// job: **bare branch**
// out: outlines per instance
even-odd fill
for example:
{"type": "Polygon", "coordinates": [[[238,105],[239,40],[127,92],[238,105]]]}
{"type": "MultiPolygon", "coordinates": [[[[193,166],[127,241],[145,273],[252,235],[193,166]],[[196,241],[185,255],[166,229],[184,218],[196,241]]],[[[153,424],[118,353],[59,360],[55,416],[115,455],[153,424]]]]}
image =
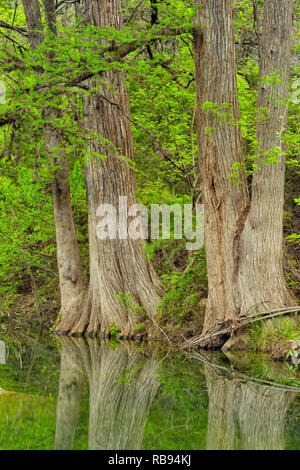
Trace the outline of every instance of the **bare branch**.
{"type": "Polygon", "coordinates": [[[2,20],[0,20],[0,28],[3,28],[17,32],[22,35],[26,37],[28,36],[28,32],[26,28],[22,28],[11,25],[8,23],[2,20]]]}
{"type": "Polygon", "coordinates": [[[0,127],[6,125],[15,123],[19,118],[19,117],[11,113],[7,113],[3,114],[0,114],[0,127]]]}

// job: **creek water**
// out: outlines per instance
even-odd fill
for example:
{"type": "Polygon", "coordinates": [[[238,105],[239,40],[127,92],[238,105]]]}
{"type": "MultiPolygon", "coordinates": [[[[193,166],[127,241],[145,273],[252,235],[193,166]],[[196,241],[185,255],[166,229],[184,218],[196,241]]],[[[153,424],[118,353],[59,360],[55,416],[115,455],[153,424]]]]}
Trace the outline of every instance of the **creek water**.
{"type": "Polygon", "coordinates": [[[249,449],[300,449],[300,383],[299,374],[286,364],[275,363],[263,355],[244,353],[190,353],[174,352],[148,345],[98,341],[26,334],[19,336],[0,335],[0,449],[148,449],[152,450],[249,449]]]}

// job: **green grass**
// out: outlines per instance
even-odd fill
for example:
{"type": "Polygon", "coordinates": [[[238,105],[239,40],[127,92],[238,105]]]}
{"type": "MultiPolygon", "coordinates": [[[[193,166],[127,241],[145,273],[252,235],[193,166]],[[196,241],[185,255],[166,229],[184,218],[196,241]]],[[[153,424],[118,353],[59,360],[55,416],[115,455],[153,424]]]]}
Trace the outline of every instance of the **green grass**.
{"type": "Polygon", "coordinates": [[[285,342],[291,340],[296,340],[300,339],[300,321],[299,316],[286,316],[284,317],[276,318],[253,324],[250,328],[249,335],[250,344],[253,350],[258,351],[268,351],[277,343],[285,342]]]}
{"type": "Polygon", "coordinates": [[[12,392],[4,392],[0,394],[0,450],[34,450],[53,449],[55,436],[56,414],[56,399],[48,397],[43,397],[12,392]]]}

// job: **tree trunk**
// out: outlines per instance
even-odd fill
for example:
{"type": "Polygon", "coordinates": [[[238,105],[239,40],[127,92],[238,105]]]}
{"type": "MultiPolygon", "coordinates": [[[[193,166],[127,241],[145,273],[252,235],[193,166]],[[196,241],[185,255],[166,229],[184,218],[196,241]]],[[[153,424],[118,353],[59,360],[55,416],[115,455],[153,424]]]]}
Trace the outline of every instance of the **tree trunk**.
{"type": "MultiPolygon", "coordinates": [[[[232,0],[204,0],[197,12],[196,20],[200,30],[194,34],[196,69],[197,107],[197,132],[199,151],[200,170],[205,212],[205,242],[207,258],[208,286],[208,299],[204,327],[204,333],[219,322],[236,319],[240,316],[274,307],[284,307],[293,303],[285,285],[282,267],[282,248],[284,180],[284,157],[280,157],[279,165],[263,165],[253,176],[251,207],[243,165],[244,161],[241,134],[238,124],[239,110],[237,95],[235,51],[232,0]],[[233,173],[232,166],[236,162],[240,167],[240,182],[236,185],[227,177],[233,173]],[[203,110],[203,103],[215,103],[210,110],[203,110]],[[220,116],[224,111],[228,111],[227,116],[220,116]]],[[[260,77],[274,73],[280,76],[282,82],[271,87],[265,83],[260,83],[258,93],[258,105],[268,109],[268,118],[257,123],[257,138],[261,143],[262,153],[277,146],[283,148],[282,141],[277,135],[285,125],[288,106],[275,100],[278,96],[285,100],[288,96],[288,78],[289,74],[293,0],[284,3],[280,0],[265,0],[265,10],[264,29],[261,42],[260,77]]],[[[219,338],[211,342],[209,346],[222,346],[224,339],[219,338]]],[[[201,1],[196,0],[198,8],[201,1]]]]}
{"type": "MultiPolygon", "coordinates": [[[[72,210],[70,194],[69,171],[68,159],[64,151],[60,151],[53,155],[52,149],[56,148],[61,146],[63,140],[55,126],[55,119],[60,117],[59,111],[48,107],[45,111],[44,116],[45,121],[44,132],[44,138],[45,148],[48,153],[52,166],[60,168],[54,170],[53,198],[54,216],[56,231],[57,257],[60,287],[61,309],[62,319],[59,326],[62,330],[67,330],[69,317],[78,318],[83,309],[83,301],[85,288],[72,210]]],[[[23,4],[27,25],[30,32],[29,37],[32,49],[37,49],[41,44],[43,40],[43,29],[39,4],[36,0],[33,1],[23,0],[23,4]]],[[[56,34],[55,3],[53,0],[45,0],[45,7],[47,24],[55,35],[56,34]]]]}
{"type": "Polygon", "coordinates": [[[285,420],[287,412],[291,404],[296,397],[296,393],[256,384],[244,383],[221,375],[212,367],[205,364],[205,371],[209,400],[208,426],[207,433],[207,450],[280,450],[285,448],[285,420]]]}
{"type": "MultiPolygon", "coordinates": [[[[160,289],[158,280],[144,253],[142,240],[122,239],[118,234],[115,240],[101,240],[97,238],[96,230],[97,224],[96,212],[100,204],[108,203],[118,208],[120,196],[127,196],[127,208],[136,203],[135,195],[136,191],[135,174],[123,157],[133,160],[133,140],[130,119],[130,112],[128,92],[124,84],[124,75],[122,71],[115,70],[101,74],[101,78],[105,83],[97,93],[93,93],[84,99],[83,112],[86,131],[98,134],[101,138],[93,140],[88,149],[89,159],[86,165],[86,184],[88,199],[89,221],[90,275],[90,282],[87,307],[78,323],[74,317],[71,334],[82,334],[85,330],[87,335],[92,336],[109,334],[110,329],[114,324],[121,332],[121,338],[134,334],[134,326],[139,321],[135,314],[138,310],[153,318],[160,299],[160,289]],[[117,296],[122,296],[129,294],[134,305],[132,312],[117,296]],[[94,156],[95,151],[98,155],[106,156],[104,160],[94,156]]],[[[77,7],[77,14],[84,18],[85,23],[98,27],[105,26],[120,29],[122,25],[121,0],[108,1],[82,1],[77,7]]],[[[84,84],[91,88],[98,84],[89,82],[84,84]]]]}
{"type": "Polygon", "coordinates": [[[51,164],[60,168],[54,170],[53,198],[54,216],[56,232],[57,257],[59,276],[61,305],[60,314],[62,317],[56,331],[61,331],[68,332],[70,328],[70,321],[78,320],[83,312],[85,300],[85,284],[82,271],[82,266],[80,258],[70,196],[69,169],[68,160],[66,154],[61,150],[55,157],[52,152],[52,149],[62,144],[57,130],[51,126],[51,122],[54,116],[57,117],[57,113],[52,110],[48,114],[47,119],[48,123],[45,127],[44,136],[45,147],[51,156],[51,164]]]}
{"type": "MultiPolygon", "coordinates": [[[[237,276],[239,260],[239,238],[249,207],[249,197],[244,175],[240,184],[235,187],[232,181],[227,178],[232,172],[232,165],[236,162],[243,163],[243,151],[241,133],[238,126],[221,119],[212,111],[202,109],[205,102],[216,103],[217,107],[226,106],[222,111],[228,112],[234,122],[239,120],[239,110],[237,98],[237,90],[232,0],[203,0],[202,7],[198,8],[196,20],[200,30],[194,34],[196,70],[197,112],[197,136],[199,152],[199,167],[204,206],[205,226],[205,242],[207,262],[208,286],[208,297],[204,327],[205,332],[217,322],[237,318],[240,312],[240,305],[237,293],[237,276]]],[[[196,8],[200,5],[200,1],[196,0],[196,8]]]]}
{"type": "Polygon", "coordinates": [[[29,33],[28,38],[29,36],[29,41],[32,49],[37,49],[41,44],[43,40],[43,31],[41,14],[38,0],[22,0],[25,15],[26,19],[27,28],[29,33]]]}
{"type": "Polygon", "coordinates": [[[260,46],[260,68],[257,105],[258,109],[256,138],[260,145],[260,151],[259,160],[255,163],[259,166],[259,170],[253,173],[251,207],[241,238],[241,248],[242,254],[239,269],[239,290],[241,294],[241,308],[244,313],[293,305],[293,300],[287,289],[283,272],[283,216],[285,173],[285,148],[283,137],[287,124],[291,52],[293,25],[292,21],[294,0],[265,0],[263,29],[260,46]],[[278,163],[266,164],[267,157],[263,154],[279,146],[281,154],[278,158],[278,163]],[[269,77],[273,75],[277,77],[272,84],[266,82],[262,77],[269,77]],[[267,117],[262,118],[262,107],[267,117]]]}

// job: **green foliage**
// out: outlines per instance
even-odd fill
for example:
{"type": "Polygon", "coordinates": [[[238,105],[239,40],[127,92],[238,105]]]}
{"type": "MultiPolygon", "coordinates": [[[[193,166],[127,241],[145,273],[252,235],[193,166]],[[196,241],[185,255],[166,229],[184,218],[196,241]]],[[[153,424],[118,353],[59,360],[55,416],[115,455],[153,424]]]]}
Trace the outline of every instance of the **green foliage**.
{"type": "Polygon", "coordinates": [[[254,351],[267,351],[277,343],[285,342],[291,340],[296,340],[300,339],[300,321],[296,314],[295,318],[290,316],[277,318],[255,323],[250,327],[249,336],[251,346],[254,351]]]}
{"type": "MultiPolygon", "coordinates": [[[[200,183],[197,177],[198,154],[196,132],[195,62],[191,30],[195,13],[193,0],[157,2],[157,24],[151,24],[151,2],[130,0],[124,9],[124,26],[121,31],[106,27],[96,28],[75,18],[73,6],[60,5],[57,11],[57,38],[46,28],[44,9],[41,15],[46,38],[37,50],[30,48],[27,38],[16,30],[0,29],[0,79],[6,83],[7,103],[0,106],[0,116],[9,113],[17,117],[16,123],[0,126],[0,314],[6,322],[13,310],[17,322],[32,316],[34,324],[41,324],[47,316],[54,322],[59,309],[55,235],[51,191],[57,165],[58,152],[64,151],[69,159],[72,206],[84,273],[88,279],[89,265],[86,190],[84,182],[84,166],[88,158],[102,159],[104,155],[93,150],[91,143],[96,142],[119,153],[108,139],[84,129],[82,103],[84,97],[103,96],[103,73],[113,69],[125,71],[131,106],[130,112],[135,148],[135,162],[126,162],[137,171],[137,200],[150,208],[151,204],[180,204],[201,202],[200,183]],[[53,148],[49,156],[45,148],[43,133],[46,125],[53,127],[62,138],[60,146],[53,148]],[[81,82],[77,87],[75,78],[81,73],[96,74],[89,90],[81,82]],[[185,28],[185,32],[179,35],[161,35],[161,28],[168,28],[172,31],[185,28]],[[46,118],[49,107],[58,113],[53,119],[46,118]],[[134,43],[131,53],[119,55],[134,43]]],[[[256,41],[258,25],[254,20],[252,0],[235,0],[234,4],[238,97],[241,116],[238,123],[233,120],[231,103],[203,103],[203,110],[214,115],[216,123],[206,131],[212,136],[218,123],[240,126],[243,139],[245,162],[235,164],[227,177],[239,185],[241,172],[246,172],[250,191],[253,172],[258,171],[262,164],[277,164],[281,151],[278,145],[263,155],[259,150],[260,144],[256,141],[257,89],[259,72],[256,41]]],[[[194,253],[189,257],[180,242],[172,240],[146,242],[145,248],[165,286],[165,293],[161,307],[161,316],[179,325],[202,312],[201,299],[206,296],[207,286],[204,252],[194,253]]],[[[299,179],[299,105],[293,100],[292,87],[287,128],[283,138],[286,146],[289,181],[299,179]]],[[[19,28],[27,27],[23,6],[2,0],[0,4],[1,19],[19,28]]],[[[120,300],[143,325],[143,312],[129,298],[120,300]]],[[[288,185],[285,199],[292,201],[289,210],[294,209],[298,199],[288,185]]],[[[287,240],[295,245],[299,242],[299,236],[292,228],[286,232],[287,240]]],[[[279,80],[275,73],[260,80],[271,86],[279,80]]],[[[264,1],[257,0],[258,24],[262,20],[264,1]]],[[[296,83],[299,73],[298,67],[293,75],[292,83],[296,83]]],[[[267,119],[265,110],[260,109],[260,119],[267,119]]],[[[288,279],[291,287],[295,280],[291,275],[288,279]]]]}
{"type": "Polygon", "coordinates": [[[112,338],[117,338],[119,336],[120,332],[120,331],[116,325],[114,324],[110,327],[109,334],[112,338]]]}
{"type": "Polygon", "coordinates": [[[142,317],[145,313],[143,307],[137,304],[132,297],[130,293],[126,293],[128,294],[117,294],[116,297],[120,302],[123,308],[128,312],[134,317],[142,317]]]}
{"type": "Polygon", "coordinates": [[[205,253],[203,249],[199,251],[193,252],[185,261],[181,258],[188,255],[180,245],[174,247],[171,253],[162,264],[163,272],[161,276],[164,283],[165,291],[159,308],[161,324],[173,329],[181,329],[183,325],[187,331],[193,329],[197,331],[201,330],[204,310],[204,303],[200,300],[207,296],[207,279],[205,253]],[[174,269],[171,263],[175,261],[179,267],[174,269]]]}
{"type": "MultiPolygon", "coordinates": [[[[0,29],[0,79],[6,83],[7,104],[0,104],[0,116],[13,115],[17,121],[0,126],[0,324],[9,353],[8,364],[0,366],[0,387],[11,392],[0,393],[0,449],[33,449],[53,448],[60,358],[52,340],[46,345],[26,335],[26,341],[8,335],[7,328],[13,323],[16,330],[23,331],[25,322],[29,320],[34,326],[54,324],[59,307],[59,298],[52,188],[58,165],[58,152],[65,152],[69,161],[72,208],[85,276],[89,275],[87,209],[84,166],[89,158],[104,159],[102,153],[93,150],[93,141],[120,154],[109,140],[84,128],[82,104],[84,98],[103,95],[103,75],[113,69],[125,71],[131,106],[130,112],[135,148],[135,162],[125,160],[137,173],[137,199],[149,208],[151,204],[180,204],[201,202],[200,183],[197,177],[198,154],[196,132],[195,70],[191,29],[195,12],[193,0],[158,2],[158,23],[151,24],[151,1],[129,0],[126,4],[123,30],[80,24],[71,13],[68,19],[62,2],[58,2],[58,36],[54,37],[45,26],[46,39],[35,52],[30,48],[27,38],[16,30],[0,29]],[[48,125],[61,135],[61,144],[48,153],[44,144],[44,130],[48,125]],[[82,73],[96,75],[88,90],[85,81],[76,86],[76,77],[82,73]],[[159,34],[163,26],[173,30],[185,28],[185,33],[176,36],[159,34]],[[128,55],[120,56],[133,42],[136,46],[128,55]],[[46,118],[49,107],[57,113],[56,117],[46,118]]],[[[144,449],[205,449],[208,414],[208,399],[203,368],[180,354],[160,362],[160,375],[162,385],[151,409],[145,432],[144,449]]],[[[257,25],[254,20],[252,0],[234,0],[238,98],[241,115],[238,123],[233,120],[231,103],[204,103],[202,109],[214,117],[213,126],[207,128],[208,137],[212,136],[218,124],[240,125],[246,162],[235,164],[228,178],[239,185],[241,173],[245,171],[251,192],[252,175],[264,164],[275,165],[282,154],[281,147],[276,142],[273,149],[263,153],[256,139],[256,119],[267,119],[266,109],[257,109],[258,62],[257,53],[257,25]]],[[[145,244],[145,249],[164,285],[164,294],[159,310],[159,322],[165,331],[185,337],[201,332],[207,293],[207,279],[205,249],[188,254],[182,241],[174,240],[173,233],[170,240],[151,240],[145,244]]],[[[295,89],[291,88],[289,105],[288,124],[283,137],[287,158],[286,217],[285,234],[290,246],[299,246],[300,236],[293,228],[293,219],[299,202],[298,185],[299,178],[300,108],[293,98],[295,89]]],[[[251,326],[250,341],[254,350],[266,350],[277,342],[299,339],[299,319],[282,318],[251,326]]],[[[299,384],[299,379],[285,364],[275,369],[269,359],[247,353],[245,371],[259,377],[275,379],[284,384],[299,384]]],[[[21,2],[0,0],[0,19],[21,29],[27,26],[21,2]]],[[[127,293],[116,295],[121,304],[137,321],[135,331],[142,332],[147,320],[144,310],[127,293]]],[[[88,392],[85,387],[74,448],[87,448],[88,392]]],[[[116,384],[131,386],[142,366],[124,369],[116,384]]],[[[120,331],[116,325],[110,327],[110,346],[117,348],[120,331]]],[[[279,77],[275,73],[260,80],[269,86],[278,83],[279,77]]],[[[286,272],[288,285],[296,289],[297,279],[292,272],[286,272]]],[[[263,13],[263,0],[257,0],[259,23],[263,13]]],[[[297,66],[291,81],[296,83],[300,71],[297,66]]],[[[294,267],[297,271],[297,260],[293,258],[294,267]]],[[[45,27],[44,9],[42,20],[45,27]]]]}

